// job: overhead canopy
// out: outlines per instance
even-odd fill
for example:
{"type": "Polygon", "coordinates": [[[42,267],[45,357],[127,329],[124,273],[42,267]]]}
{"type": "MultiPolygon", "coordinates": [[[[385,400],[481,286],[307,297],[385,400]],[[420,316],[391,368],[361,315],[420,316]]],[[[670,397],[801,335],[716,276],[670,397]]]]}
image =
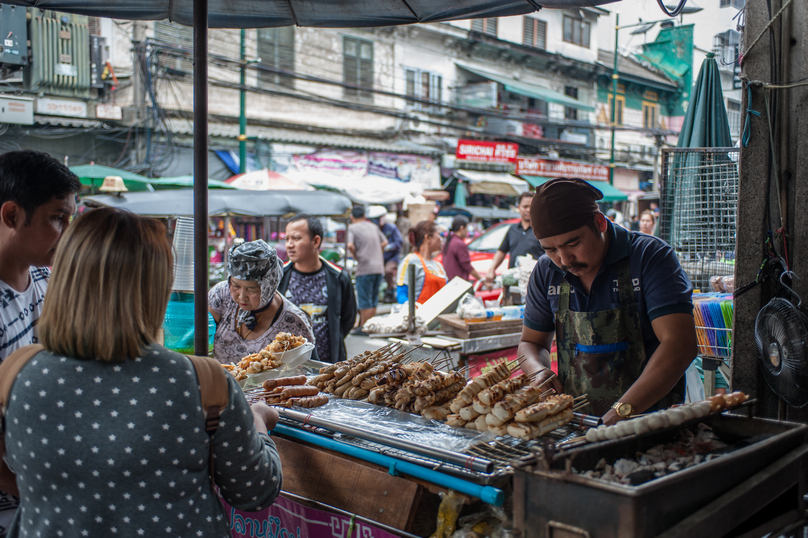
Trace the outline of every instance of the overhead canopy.
{"type": "MultiPolygon", "coordinates": [[[[152,184],[157,190],[164,189],[175,189],[178,187],[184,187],[191,188],[194,184],[194,178],[191,174],[186,176],[166,177],[154,179],[150,180],[152,184]]],[[[214,179],[208,179],[208,188],[213,189],[229,189],[234,190],[239,188],[214,179]]]]}
{"type": "Polygon", "coordinates": [[[470,67],[462,63],[456,62],[457,66],[476,75],[498,83],[504,86],[507,91],[547,102],[554,103],[588,112],[593,112],[595,108],[576,99],[563,94],[535,84],[531,84],[519,81],[512,77],[498,74],[475,67],[470,67]]]}
{"type": "Polygon", "coordinates": [[[519,218],[519,214],[513,211],[499,208],[493,208],[477,206],[467,206],[463,207],[453,207],[441,209],[438,216],[449,216],[462,215],[470,219],[483,219],[487,220],[519,218]]]}
{"type": "Polygon", "coordinates": [[[77,175],[84,186],[95,188],[100,187],[103,183],[104,179],[109,176],[117,176],[122,178],[126,187],[131,191],[153,191],[152,180],[138,174],[115,168],[93,164],[70,166],[70,171],[77,175]]]}
{"type": "Polygon", "coordinates": [[[510,174],[504,173],[483,172],[467,170],[455,170],[455,175],[460,179],[469,183],[469,193],[481,194],[512,196],[517,196],[526,191],[528,186],[523,180],[510,174]]]}
{"type": "Polygon", "coordinates": [[[419,195],[424,190],[420,184],[411,182],[403,182],[398,180],[377,176],[351,177],[343,177],[321,172],[301,172],[289,175],[294,180],[304,182],[314,187],[343,193],[356,203],[363,204],[376,204],[383,205],[402,202],[409,197],[419,195]]]}
{"type": "MultiPolygon", "coordinates": [[[[628,200],[628,195],[622,191],[616,188],[604,181],[595,181],[585,180],[591,185],[598,189],[603,193],[604,197],[602,201],[609,202],[623,201],[628,200]]],[[[550,178],[539,176],[533,176],[523,175],[522,177],[533,186],[537,187],[554,178],[550,178]]]]}
{"type": "MultiPolygon", "coordinates": [[[[527,14],[543,7],[574,8],[604,4],[610,0],[550,0],[534,3],[528,0],[453,0],[449,2],[437,2],[433,0],[361,0],[339,1],[332,0],[315,2],[299,0],[209,0],[209,27],[214,28],[256,28],[294,25],[312,27],[372,27],[435,22],[459,19],[501,17],[527,14]]],[[[144,20],[170,20],[190,27],[193,22],[193,0],[152,0],[147,2],[126,0],[12,0],[7,3],[44,9],[119,19],[144,20]]]]}
{"type": "Polygon", "coordinates": [[[246,190],[311,190],[312,188],[305,184],[292,180],[285,176],[265,168],[263,169],[236,175],[226,180],[226,183],[234,188],[238,188],[246,190]]]}
{"type": "MultiPolygon", "coordinates": [[[[220,190],[208,192],[208,216],[281,216],[302,213],[312,214],[318,216],[345,216],[352,206],[350,199],[337,193],[322,191],[261,191],[220,190]]],[[[121,196],[111,195],[101,195],[84,197],[85,204],[121,208],[140,215],[155,217],[194,217],[193,194],[191,190],[167,190],[153,193],[126,193],[121,196]]]]}

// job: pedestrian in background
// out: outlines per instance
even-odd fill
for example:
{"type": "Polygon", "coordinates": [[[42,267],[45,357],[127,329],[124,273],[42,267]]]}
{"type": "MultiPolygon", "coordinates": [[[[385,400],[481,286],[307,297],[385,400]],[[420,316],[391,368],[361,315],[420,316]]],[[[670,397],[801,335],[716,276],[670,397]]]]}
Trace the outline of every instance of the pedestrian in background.
{"type": "Polygon", "coordinates": [[[459,277],[465,280],[469,280],[470,276],[479,281],[481,277],[477,270],[472,266],[468,247],[465,240],[468,236],[468,219],[463,216],[459,215],[454,217],[450,230],[445,242],[443,250],[443,265],[446,271],[447,279],[451,280],[455,277],[459,277]]]}
{"type": "Polygon", "coordinates": [[[384,266],[383,249],[387,244],[387,240],[377,225],[370,222],[366,219],[364,206],[354,206],[351,213],[351,223],[348,228],[347,247],[350,253],[356,261],[356,286],[357,301],[360,313],[360,319],[358,328],[355,332],[360,334],[366,321],[375,316],[379,298],[380,285],[384,274],[384,266]]]}
{"type": "Polygon", "coordinates": [[[396,273],[400,259],[403,242],[403,237],[395,224],[386,222],[386,217],[382,216],[379,220],[379,227],[387,240],[387,244],[383,250],[384,272],[384,278],[387,285],[384,297],[384,302],[395,302],[396,298],[396,288],[395,279],[396,273]]]}
{"type": "Polygon", "coordinates": [[[490,285],[494,280],[496,270],[504,260],[506,256],[509,256],[508,268],[512,268],[516,265],[517,257],[529,254],[535,259],[539,258],[544,252],[534,234],[531,224],[530,208],[534,193],[527,190],[520,195],[517,208],[520,216],[520,222],[511,225],[501,245],[495,254],[485,278],[490,285]]]}
{"type": "Polygon", "coordinates": [[[442,264],[433,259],[434,255],[441,250],[441,238],[436,224],[431,220],[426,220],[419,223],[409,231],[408,237],[414,251],[403,259],[399,266],[397,284],[397,297],[398,303],[404,303],[408,301],[409,295],[409,282],[408,271],[410,266],[414,266],[415,274],[415,287],[414,292],[417,303],[423,304],[443,287],[447,282],[446,272],[442,264]]]}
{"type": "Polygon", "coordinates": [[[650,235],[654,235],[654,231],[656,223],[656,217],[652,210],[646,210],[642,212],[639,223],[639,231],[646,234],[650,235]]]}
{"type": "Polygon", "coordinates": [[[290,260],[284,267],[278,291],[310,316],[319,361],[332,363],[347,359],[344,339],[355,324],[357,309],[353,286],[349,274],[340,267],[330,263],[319,255],[324,233],[322,222],[312,215],[301,214],[291,218],[286,227],[286,250],[290,260]]]}

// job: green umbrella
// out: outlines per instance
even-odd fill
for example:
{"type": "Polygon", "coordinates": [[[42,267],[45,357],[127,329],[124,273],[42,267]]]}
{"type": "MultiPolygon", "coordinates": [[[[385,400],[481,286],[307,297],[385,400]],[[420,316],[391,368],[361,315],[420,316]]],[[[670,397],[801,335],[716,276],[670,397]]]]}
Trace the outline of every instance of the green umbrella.
{"type": "Polygon", "coordinates": [[[465,186],[463,182],[458,180],[456,184],[455,194],[453,203],[455,207],[464,207],[467,205],[466,194],[465,186]]]}
{"type": "MultiPolygon", "coordinates": [[[[194,183],[194,179],[192,175],[185,175],[187,176],[167,177],[150,180],[155,188],[156,190],[175,189],[178,187],[185,187],[192,188],[194,183]]],[[[208,179],[208,188],[232,189],[236,189],[238,188],[222,181],[212,179],[208,179]]]]}
{"type": "Polygon", "coordinates": [[[688,107],[679,136],[677,147],[695,148],[706,147],[732,147],[732,142],[721,84],[721,80],[718,66],[713,53],[708,53],[695,82],[688,107]]]}
{"type": "Polygon", "coordinates": [[[78,176],[82,184],[89,187],[94,190],[101,186],[105,178],[109,176],[117,176],[122,178],[127,188],[131,191],[153,191],[152,180],[143,176],[130,172],[110,167],[93,164],[87,165],[79,165],[70,167],[70,170],[78,176]]]}

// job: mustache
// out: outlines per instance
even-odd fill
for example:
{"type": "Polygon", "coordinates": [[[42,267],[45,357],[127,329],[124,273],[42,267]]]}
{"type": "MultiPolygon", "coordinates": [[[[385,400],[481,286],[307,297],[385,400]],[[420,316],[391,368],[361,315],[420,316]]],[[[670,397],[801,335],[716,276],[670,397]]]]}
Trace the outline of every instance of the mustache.
{"type": "Polygon", "coordinates": [[[563,265],[562,264],[561,269],[566,272],[570,270],[571,269],[584,269],[589,267],[588,264],[577,262],[575,262],[569,265],[563,265]]]}

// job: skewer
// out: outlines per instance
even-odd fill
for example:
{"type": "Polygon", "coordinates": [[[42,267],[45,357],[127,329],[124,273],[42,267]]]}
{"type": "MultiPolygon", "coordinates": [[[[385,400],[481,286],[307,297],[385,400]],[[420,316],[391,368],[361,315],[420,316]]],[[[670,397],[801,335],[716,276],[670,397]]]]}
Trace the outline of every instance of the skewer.
{"type": "Polygon", "coordinates": [[[583,393],[585,394],[580,395],[576,397],[575,397],[573,401],[577,401],[583,399],[585,399],[588,395],[588,393],[583,393]]]}
{"type": "Polygon", "coordinates": [[[537,388],[540,388],[549,383],[556,375],[555,373],[551,373],[552,375],[547,379],[537,386],[537,388]]]}
{"type": "Polygon", "coordinates": [[[547,396],[555,392],[555,389],[552,388],[542,393],[541,394],[539,398],[542,400],[547,396]]]}
{"type": "Polygon", "coordinates": [[[412,353],[416,350],[420,348],[425,344],[422,343],[418,345],[403,353],[402,359],[406,357],[412,353]]]}
{"type": "Polygon", "coordinates": [[[591,403],[587,400],[585,400],[580,402],[572,407],[573,412],[574,412],[585,407],[591,403]]]}

